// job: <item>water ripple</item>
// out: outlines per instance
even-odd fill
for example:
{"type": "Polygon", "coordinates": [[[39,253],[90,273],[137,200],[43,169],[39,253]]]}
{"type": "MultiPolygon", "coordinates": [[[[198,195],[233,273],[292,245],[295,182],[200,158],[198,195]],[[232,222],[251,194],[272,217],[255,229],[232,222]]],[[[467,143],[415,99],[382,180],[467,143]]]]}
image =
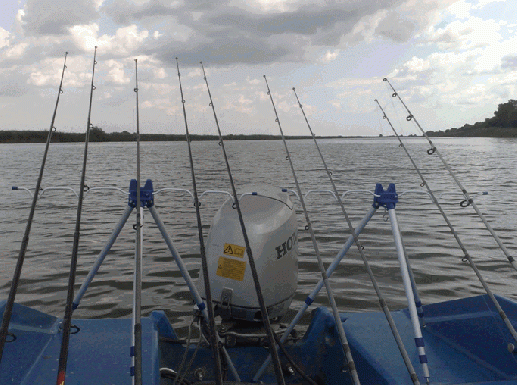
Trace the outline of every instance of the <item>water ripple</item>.
{"type": "MultiPolygon", "coordinates": [[[[428,303],[480,294],[483,290],[468,265],[461,260],[462,253],[438,211],[426,195],[413,193],[402,196],[397,208],[399,223],[423,302],[428,303]]],[[[39,201],[16,301],[59,317],[63,317],[77,200],[69,191],[47,191],[39,201]]],[[[476,195],[476,202],[511,252],[517,251],[517,212],[515,207],[517,178],[517,141],[509,139],[479,138],[440,139],[434,141],[464,184],[472,192],[488,191],[488,195],[476,195]]],[[[510,269],[506,259],[471,208],[460,208],[459,203],[463,198],[437,157],[426,155],[427,143],[420,138],[410,138],[407,145],[464,243],[492,288],[497,293],[515,299],[515,271],[510,269]]],[[[341,192],[358,189],[373,191],[376,183],[396,183],[398,191],[423,190],[411,164],[392,138],[322,140],[319,144],[341,192]]],[[[34,187],[44,146],[39,144],[0,144],[0,159],[3,171],[0,177],[0,224],[2,268],[0,272],[0,299],[7,296],[31,202],[29,195],[22,191],[10,191],[11,186],[34,187]]],[[[143,315],[155,309],[163,309],[176,327],[185,328],[191,320],[192,299],[175,264],[150,216],[145,214],[144,251],[143,315]]],[[[134,236],[133,217],[121,234],[90,287],[74,316],[84,318],[127,317],[131,314],[134,236]]],[[[226,146],[237,185],[264,183],[295,189],[281,141],[229,141],[226,146]]],[[[126,197],[114,192],[89,192],[84,206],[76,290],[86,275],[126,206],[126,197]]],[[[384,222],[382,209],[360,236],[368,259],[389,306],[394,309],[407,306],[389,222],[384,222]]],[[[192,276],[197,279],[200,267],[195,211],[190,198],[184,194],[167,192],[156,196],[156,205],[169,234],[192,276]]],[[[143,142],[142,176],[153,180],[156,189],[170,187],[192,189],[185,142],[143,142]]],[[[125,189],[135,174],[134,145],[129,143],[91,143],[86,183],[91,187],[116,186],[125,189]]],[[[378,302],[355,245],[330,279],[340,311],[378,311],[378,302]]],[[[339,207],[329,194],[313,194],[306,199],[325,266],[329,265],[348,237],[349,231],[339,207]]],[[[78,144],[52,144],[42,187],[61,186],[78,187],[82,158],[82,146],[78,144]]],[[[192,142],[199,190],[217,189],[229,191],[228,178],[217,142],[192,142]]],[[[331,188],[311,140],[288,141],[297,175],[304,191],[331,188]]],[[[298,204],[300,262],[298,289],[287,317],[292,317],[320,278],[310,236],[303,228],[305,220],[298,204]]],[[[346,196],[345,205],[353,223],[357,224],[371,206],[371,196],[361,193],[346,196]]],[[[214,214],[226,198],[218,195],[204,196],[201,210],[205,237],[214,214]]],[[[328,305],[324,288],[317,299],[320,304],[328,305]]]]}

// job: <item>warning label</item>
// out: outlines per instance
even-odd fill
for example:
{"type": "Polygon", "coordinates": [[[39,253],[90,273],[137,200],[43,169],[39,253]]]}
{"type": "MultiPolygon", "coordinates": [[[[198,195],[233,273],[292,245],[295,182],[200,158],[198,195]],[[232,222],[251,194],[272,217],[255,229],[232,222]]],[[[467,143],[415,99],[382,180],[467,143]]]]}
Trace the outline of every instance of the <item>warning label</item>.
{"type": "Polygon", "coordinates": [[[225,243],[224,246],[224,254],[241,258],[243,258],[245,250],[245,247],[240,246],[232,244],[229,244],[225,243]]]}
{"type": "Polygon", "coordinates": [[[220,257],[218,261],[218,266],[216,274],[221,277],[227,278],[239,281],[243,281],[245,271],[246,267],[246,262],[232,259],[224,257],[220,257]]]}

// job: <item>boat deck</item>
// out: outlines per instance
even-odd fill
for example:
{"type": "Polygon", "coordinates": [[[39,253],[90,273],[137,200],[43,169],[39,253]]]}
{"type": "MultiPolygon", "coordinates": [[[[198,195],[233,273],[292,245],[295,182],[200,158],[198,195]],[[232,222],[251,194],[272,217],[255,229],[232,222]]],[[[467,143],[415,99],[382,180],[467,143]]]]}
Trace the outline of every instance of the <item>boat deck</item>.
{"type": "MultiPolygon", "coordinates": [[[[131,319],[74,319],[72,323],[78,327],[71,330],[67,366],[66,384],[116,384],[129,383],[129,370],[131,365],[130,350],[131,319]]],[[[0,385],[12,384],[28,385],[41,384],[55,384],[56,381],[62,334],[59,329],[61,320],[27,307],[15,304],[9,330],[16,336],[16,340],[5,345],[0,372],[0,385]]],[[[158,329],[162,316],[167,323],[164,313],[155,312],[151,317],[142,319],[143,361],[143,378],[145,384],[159,384],[158,329]]],[[[5,300],[0,305],[1,314],[4,314],[5,300]]]]}
{"type": "MultiPolygon", "coordinates": [[[[517,384],[517,356],[508,351],[508,344],[514,341],[485,295],[459,300],[424,306],[426,325],[423,330],[432,384],[501,385],[517,384]]],[[[131,384],[129,369],[131,362],[129,353],[131,319],[74,319],[72,323],[80,329],[72,328],[67,369],[66,385],[91,384],[131,384]]],[[[6,344],[0,370],[0,384],[55,384],[61,340],[59,327],[62,320],[16,303],[9,330],[16,336],[16,340],[6,344]]],[[[359,373],[362,384],[413,384],[382,313],[346,313],[341,316],[359,373]]],[[[314,310],[311,325],[302,340],[287,346],[289,354],[305,373],[321,384],[351,384],[349,375],[344,371],[343,356],[335,329],[334,319],[329,311],[324,307],[314,310]]],[[[164,367],[175,369],[179,367],[184,351],[184,345],[172,342],[178,338],[163,312],[155,310],[150,317],[142,318],[143,383],[147,385],[172,384],[173,380],[160,378],[159,368],[164,367]]],[[[244,382],[250,382],[269,352],[261,346],[237,346],[227,349],[244,382]]],[[[421,383],[425,383],[418,358],[408,311],[402,310],[392,314],[421,383]]],[[[200,347],[186,379],[191,383],[201,380],[196,374],[203,373],[202,380],[214,379],[211,352],[205,347],[200,347]]],[[[499,302],[513,324],[517,327],[517,304],[499,296],[499,302]]],[[[271,365],[262,380],[266,383],[276,383],[271,365]]],[[[303,384],[302,377],[296,375],[285,376],[288,384],[303,384]]],[[[186,361],[192,357],[195,348],[192,344],[186,361]]],[[[0,305],[0,315],[6,305],[4,300],[0,305]]],[[[281,354],[283,365],[288,362],[281,354]]]]}
{"type": "MultiPolygon", "coordinates": [[[[424,306],[426,325],[422,330],[432,384],[474,384],[478,385],[499,384],[517,384],[517,356],[508,351],[508,343],[516,344],[488,297],[485,295],[424,306]]],[[[412,384],[408,373],[383,313],[348,313],[341,316],[362,381],[368,384],[412,384]]],[[[412,327],[408,309],[391,312],[420,381],[425,383],[413,337],[412,327]]],[[[502,297],[496,297],[513,324],[517,327],[517,304],[502,297]]]]}

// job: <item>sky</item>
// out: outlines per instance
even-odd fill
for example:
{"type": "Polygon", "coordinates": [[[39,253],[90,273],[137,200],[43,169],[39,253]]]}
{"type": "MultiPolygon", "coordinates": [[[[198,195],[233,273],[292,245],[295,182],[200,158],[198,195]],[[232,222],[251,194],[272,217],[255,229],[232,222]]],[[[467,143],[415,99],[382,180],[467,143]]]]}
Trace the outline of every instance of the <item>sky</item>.
{"type": "Polygon", "coordinates": [[[444,130],[491,117],[499,104],[517,98],[517,1],[490,0],[167,0],[3,0],[0,4],[0,130],[48,130],[54,109],[65,56],[68,52],[61,96],[54,126],[63,132],[84,132],[86,128],[94,52],[97,47],[91,123],[109,132],[136,129],[135,58],[138,63],[140,129],[142,133],[185,133],[176,64],[178,59],[190,132],[200,134],[217,134],[200,62],[204,65],[223,134],[279,134],[264,78],[266,74],[283,129],[287,135],[309,135],[308,129],[293,92],[294,86],[315,135],[372,136],[390,133],[374,100],[378,99],[399,132],[406,135],[420,132],[412,123],[407,123],[400,104],[382,78],[387,77],[425,130],[444,130]]]}

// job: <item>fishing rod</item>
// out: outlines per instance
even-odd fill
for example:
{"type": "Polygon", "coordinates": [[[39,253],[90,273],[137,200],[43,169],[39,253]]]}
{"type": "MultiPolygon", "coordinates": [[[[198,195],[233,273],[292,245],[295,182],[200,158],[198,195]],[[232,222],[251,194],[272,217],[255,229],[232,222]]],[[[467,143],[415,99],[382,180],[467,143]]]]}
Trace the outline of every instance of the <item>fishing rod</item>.
{"type": "Polygon", "coordinates": [[[50,144],[53,132],[57,129],[54,126],[57,110],[59,104],[60,96],[63,92],[62,88],[65,70],[67,68],[66,63],[68,53],[66,51],[64,61],[59,88],[55,106],[47,138],[43,157],[29,214],[24,235],[22,239],[21,246],[15,270],[8,297],[3,314],[2,324],[0,328],[0,362],[1,362],[7,335],[9,334],[8,330],[19,282],[26,252],[28,245],[30,233],[36,206],[40,189],[50,144]]]}
{"type": "Polygon", "coordinates": [[[138,72],[137,59],[134,59],[135,63],[135,86],[134,91],[136,95],[136,146],[137,152],[136,205],[136,239],[135,262],[133,289],[134,294],[133,303],[132,330],[132,344],[131,348],[132,364],[130,371],[134,385],[142,385],[142,341],[141,308],[142,272],[142,262],[143,246],[142,242],[143,232],[143,210],[141,200],[141,178],[140,174],[141,168],[140,145],[139,114],[138,81],[138,72]]]}
{"type": "Polygon", "coordinates": [[[260,308],[263,322],[266,331],[271,352],[273,356],[275,373],[278,384],[284,384],[285,382],[277,349],[274,334],[272,330],[259,279],[246,228],[243,218],[242,212],[237,194],[235,185],[224,143],[220,127],[212,97],[209,87],[204,67],[201,61],[204,79],[206,84],[211,106],[219,137],[219,143],[221,147],[225,161],[232,191],[233,199],[238,215],[242,233],[244,240],[251,271],[260,308]]]}
{"type": "Polygon", "coordinates": [[[286,157],[289,162],[298,194],[298,197],[302,206],[306,221],[306,229],[310,232],[311,238],[316,255],[319,269],[326,288],[328,298],[332,308],[336,326],[345,357],[345,364],[355,385],[359,385],[360,381],[358,375],[345,332],[338,312],[335,300],[321,257],[316,239],[301,190],[287,145],[285,137],[280,122],[274,101],[267,80],[266,75],[264,75],[268,94],[270,98],[276,118],[275,120],[278,125],[287,156],[286,157]]]}
{"type": "Polygon", "coordinates": [[[76,219],[69,277],[68,284],[68,290],[64,317],[62,327],[63,333],[60,353],[57,380],[56,385],[65,385],[66,369],[67,365],[69,341],[72,313],[72,303],[74,295],[74,289],[80,233],[81,216],[85,187],[85,179],[88,154],[88,147],[91,124],[91,115],[94,86],[95,65],[97,64],[96,57],[97,46],[95,46],[92,70],[92,77],[90,91],[89,108],[88,113],[84,147],[83,162],[80,182],[78,203],[77,208],[76,219]]]}
{"type": "MultiPolygon", "coordinates": [[[[349,230],[352,234],[362,260],[380,303],[391,330],[410,376],[415,384],[419,382],[414,368],[409,357],[406,349],[402,341],[398,330],[388,307],[379,287],[376,279],[364,252],[364,248],[358,237],[342,200],[338,192],[332,173],[329,169],[320,148],[315,135],[309,122],[299,98],[294,87],[292,89],[311,135],[325,170],[332,186],[332,188],[348,226],[349,230]]],[[[426,363],[422,362],[422,367],[427,383],[429,383],[429,371],[426,363]]]]}
{"type": "Polygon", "coordinates": [[[416,118],[411,112],[398,93],[386,77],[382,79],[393,89],[392,97],[397,97],[406,110],[408,114],[406,118],[407,121],[413,121],[417,126],[428,141],[431,148],[426,151],[430,155],[436,153],[451,176],[461,191],[465,199],[460,204],[461,207],[472,206],[478,216],[494,239],[514,269],[517,270],[517,262],[503,243],[485,217],[481,212],[472,197],[459,180],[448,163],[439,151],[427,134],[423,129],[416,118]]]}
{"type": "Polygon", "coordinates": [[[203,237],[202,226],[200,211],[200,204],[197,189],[191,144],[191,139],[188,127],[184,96],[182,86],[178,58],[176,58],[177,64],[177,69],[183,112],[184,121],[185,125],[186,139],[188,147],[189,158],[192,180],[193,187],[194,205],[196,210],[196,214],[201,258],[207,305],[208,314],[209,338],[215,362],[216,380],[218,384],[222,385],[223,383],[221,360],[218,341],[215,328],[215,318],[212,304],[212,300],[210,284],[208,273],[208,266],[204,241],[203,237]]]}
{"type": "Polygon", "coordinates": [[[454,227],[448,218],[441,205],[438,201],[418,166],[416,164],[388,117],[378,100],[375,100],[383,114],[383,118],[387,120],[388,123],[398,140],[416,171],[422,181],[421,186],[426,188],[429,195],[441,214],[464,255],[461,261],[468,262],[496,309],[506,326],[515,341],[517,341],[517,333],[506,314],[495,297],[476,265],[460,238],[454,227]]]}

